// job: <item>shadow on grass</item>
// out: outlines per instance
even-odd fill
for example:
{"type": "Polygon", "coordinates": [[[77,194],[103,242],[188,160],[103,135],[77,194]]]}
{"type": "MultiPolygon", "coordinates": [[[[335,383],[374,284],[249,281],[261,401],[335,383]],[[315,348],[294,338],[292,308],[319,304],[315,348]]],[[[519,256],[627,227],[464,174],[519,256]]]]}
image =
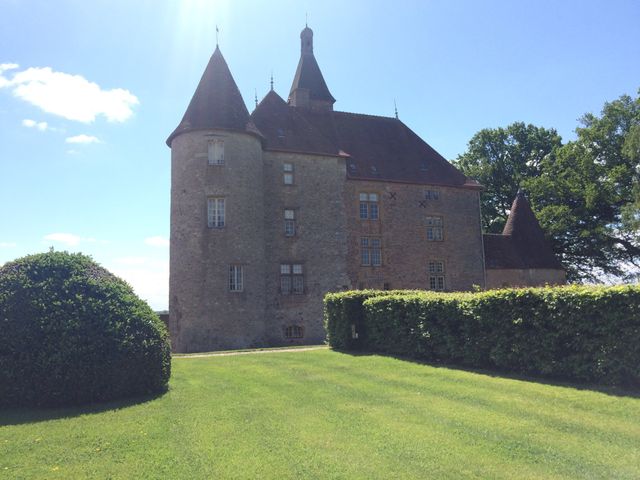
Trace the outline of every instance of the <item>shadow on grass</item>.
{"type": "Polygon", "coordinates": [[[162,392],[100,403],[96,403],[78,406],[60,407],[0,407],[0,427],[5,426],[34,423],[51,420],[63,419],[76,417],[82,415],[102,413],[107,411],[118,410],[149,402],[161,397],[166,394],[168,390],[162,392]]]}
{"type": "Polygon", "coordinates": [[[617,397],[640,398],[640,388],[611,386],[592,383],[582,383],[555,377],[549,377],[520,374],[508,371],[495,369],[495,370],[468,367],[463,365],[432,361],[432,362],[394,354],[387,354],[379,352],[357,351],[352,351],[332,349],[333,351],[352,356],[378,356],[392,358],[410,363],[424,365],[436,368],[443,368],[474,373],[494,378],[501,378],[553,386],[585,391],[593,391],[617,397]]]}

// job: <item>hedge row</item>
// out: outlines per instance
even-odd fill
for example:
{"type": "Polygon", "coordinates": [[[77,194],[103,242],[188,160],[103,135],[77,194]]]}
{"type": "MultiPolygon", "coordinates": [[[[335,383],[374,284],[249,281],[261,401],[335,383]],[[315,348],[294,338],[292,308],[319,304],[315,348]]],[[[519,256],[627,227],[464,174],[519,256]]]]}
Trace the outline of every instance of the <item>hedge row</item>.
{"type": "Polygon", "coordinates": [[[364,291],[329,294],[325,299],[325,317],[329,343],[333,348],[345,350],[361,350],[406,356],[428,361],[443,362],[476,368],[484,368],[579,381],[640,387],[640,286],[602,287],[565,287],[496,290],[476,293],[392,292],[364,291]]]}

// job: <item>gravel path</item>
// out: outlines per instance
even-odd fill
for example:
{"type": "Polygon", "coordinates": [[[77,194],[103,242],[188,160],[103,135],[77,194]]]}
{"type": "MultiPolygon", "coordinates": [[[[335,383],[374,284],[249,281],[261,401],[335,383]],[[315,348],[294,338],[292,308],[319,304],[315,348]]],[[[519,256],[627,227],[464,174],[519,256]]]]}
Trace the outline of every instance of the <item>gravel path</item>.
{"type": "Polygon", "coordinates": [[[216,356],[228,356],[237,355],[258,354],[271,353],[294,352],[302,352],[307,351],[327,349],[329,347],[322,345],[320,346],[314,346],[299,348],[281,348],[257,350],[221,352],[213,352],[190,354],[181,354],[172,356],[174,359],[191,358],[198,358],[216,356]]]}

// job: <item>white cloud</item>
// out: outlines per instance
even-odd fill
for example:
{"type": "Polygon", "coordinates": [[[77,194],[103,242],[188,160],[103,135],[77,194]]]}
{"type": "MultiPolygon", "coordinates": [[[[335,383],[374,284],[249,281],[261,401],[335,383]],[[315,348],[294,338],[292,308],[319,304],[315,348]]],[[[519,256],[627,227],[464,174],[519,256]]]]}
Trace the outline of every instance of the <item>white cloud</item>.
{"type": "Polygon", "coordinates": [[[14,242],[0,242],[0,248],[10,248],[15,247],[18,245],[14,242]]]}
{"type": "Polygon", "coordinates": [[[138,98],[127,90],[119,88],[108,90],[102,89],[98,84],[89,81],[82,76],[55,71],[48,67],[33,67],[15,72],[11,80],[3,75],[6,71],[19,69],[19,65],[8,63],[0,64],[0,88],[10,88],[14,96],[40,108],[46,112],[71,120],[87,123],[93,122],[97,116],[103,115],[107,120],[114,122],[122,122],[128,119],[133,113],[132,107],[139,104],[138,98]]]}
{"type": "Polygon", "coordinates": [[[66,149],[66,153],[70,155],[77,155],[79,152],[76,150],[72,149],[68,149],[67,151],[66,149]]]}
{"type": "Polygon", "coordinates": [[[22,125],[28,128],[35,128],[41,131],[45,131],[49,129],[50,129],[47,122],[37,122],[33,120],[29,119],[25,119],[22,121],[22,125]]]}
{"type": "Polygon", "coordinates": [[[97,137],[89,135],[83,134],[72,136],[73,137],[67,137],[65,140],[66,143],[75,144],[81,144],[102,143],[97,137]]]}
{"type": "Polygon", "coordinates": [[[168,308],[169,261],[145,257],[122,257],[114,260],[112,264],[108,265],[108,269],[115,274],[125,280],[133,287],[136,294],[149,303],[154,310],[164,310],[168,308]]]}
{"type": "Polygon", "coordinates": [[[68,246],[73,247],[77,246],[81,243],[97,243],[103,245],[110,243],[105,240],[99,240],[93,237],[82,237],[74,234],[68,233],[53,233],[43,236],[44,240],[47,240],[62,243],[68,246]]]}
{"type": "Polygon", "coordinates": [[[155,247],[169,247],[169,240],[161,236],[152,236],[154,237],[149,237],[144,240],[144,244],[155,247]]]}

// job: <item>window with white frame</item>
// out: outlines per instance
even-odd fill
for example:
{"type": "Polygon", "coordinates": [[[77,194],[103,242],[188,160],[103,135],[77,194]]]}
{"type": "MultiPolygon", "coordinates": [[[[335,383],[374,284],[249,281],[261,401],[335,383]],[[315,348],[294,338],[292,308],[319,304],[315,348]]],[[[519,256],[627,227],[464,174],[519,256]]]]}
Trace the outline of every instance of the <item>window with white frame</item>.
{"type": "Polygon", "coordinates": [[[361,265],[366,266],[381,266],[382,262],[381,247],[381,239],[377,237],[361,237],[361,265]]]}
{"type": "Polygon", "coordinates": [[[304,337],[304,330],[302,326],[296,325],[286,326],[285,329],[284,334],[285,338],[289,339],[302,338],[304,337]]]}
{"type": "Polygon", "coordinates": [[[439,291],[445,290],[445,274],[444,262],[438,260],[428,261],[429,281],[429,289],[439,291]]]}
{"type": "Polygon", "coordinates": [[[430,216],[426,217],[427,241],[442,241],[444,236],[443,235],[443,218],[440,216],[430,216]]]}
{"type": "Polygon", "coordinates": [[[291,163],[284,163],[283,166],[283,181],[285,185],[293,185],[294,183],[294,165],[291,163]]]}
{"type": "Polygon", "coordinates": [[[363,192],[359,194],[359,211],[360,219],[364,219],[377,220],[379,217],[379,213],[378,200],[379,198],[377,193],[369,193],[363,192]]]}
{"type": "Polygon", "coordinates": [[[216,139],[208,141],[208,165],[224,165],[224,140],[220,139],[216,139]]]}
{"type": "Polygon", "coordinates": [[[243,292],[243,265],[229,265],[229,291],[234,292],[243,292]]]}
{"type": "Polygon", "coordinates": [[[209,228],[223,228],[225,225],[225,197],[207,197],[207,223],[209,228]]]}
{"type": "Polygon", "coordinates": [[[299,294],[304,294],[304,285],[303,266],[300,264],[280,264],[280,290],[282,295],[299,294]]]}
{"type": "Polygon", "coordinates": [[[291,209],[284,209],[284,230],[285,236],[289,237],[293,237],[296,233],[295,214],[295,210],[291,209]]]}

